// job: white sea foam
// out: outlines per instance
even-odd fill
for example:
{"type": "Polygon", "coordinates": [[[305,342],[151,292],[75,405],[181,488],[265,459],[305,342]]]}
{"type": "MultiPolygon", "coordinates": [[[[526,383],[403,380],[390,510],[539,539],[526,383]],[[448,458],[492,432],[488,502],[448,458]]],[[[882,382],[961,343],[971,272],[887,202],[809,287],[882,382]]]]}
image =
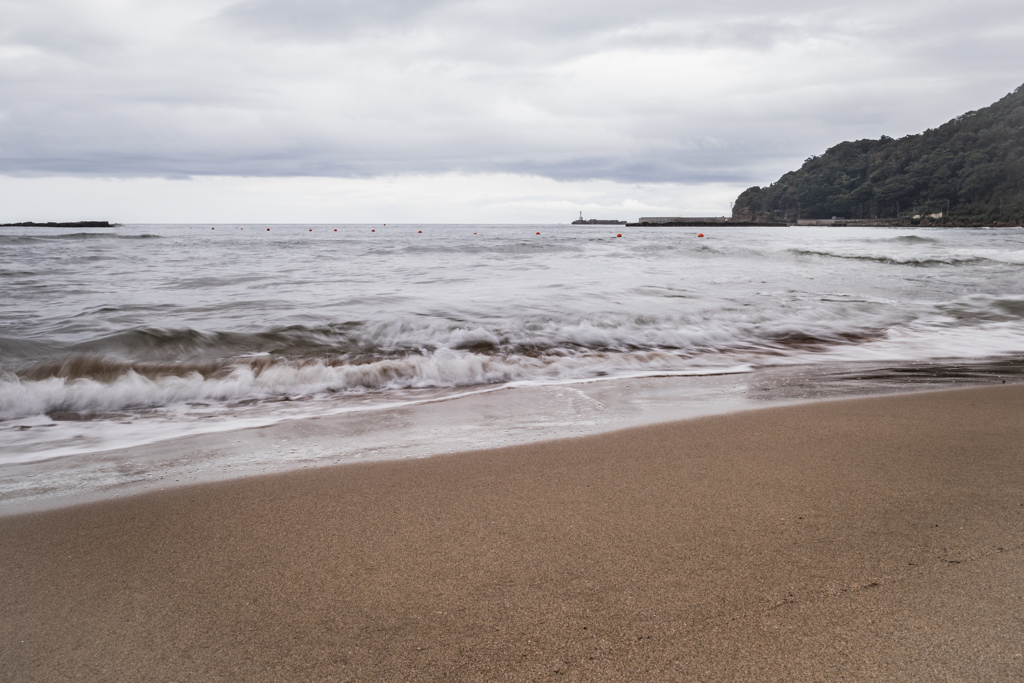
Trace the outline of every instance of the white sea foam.
{"type": "MultiPolygon", "coordinates": [[[[279,361],[254,367],[242,362],[222,374],[206,378],[198,372],[150,377],[130,369],[109,382],[90,378],[67,379],[59,377],[31,380],[14,377],[0,381],[0,419],[8,420],[58,412],[91,415],[143,410],[197,402],[230,403],[281,397],[298,398],[331,393],[359,394],[364,392],[484,386],[514,382],[538,383],[599,377],[617,377],[644,374],[729,371],[738,365],[760,366],[885,360],[900,361],[951,358],[982,358],[1024,353],[1024,320],[981,323],[969,327],[951,325],[951,317],[937,316],[875,333],[870,339],[847,341],[836,333],[831,343],[827,330],[819,329],[796,339],[731,338],[726,345],[709,346],[706,336],[697,343],[687,337],[687,349],[612,350],[622,344],[621,331],[598,334],[593,328],[580,335],[563,330],[562,339],[599,346],[600,352],[580,347],[557,346],[542,354],[488,354],[444,347],[426,353],[353,364],[327,360],[279,361]]],[[[677,332],[648,333],[640,336],[648,344],[652,335],[681,343],[687,335],[677,332]]],[[[494,334],[487,334],[488,341],[494,344],[494,334]]]]}

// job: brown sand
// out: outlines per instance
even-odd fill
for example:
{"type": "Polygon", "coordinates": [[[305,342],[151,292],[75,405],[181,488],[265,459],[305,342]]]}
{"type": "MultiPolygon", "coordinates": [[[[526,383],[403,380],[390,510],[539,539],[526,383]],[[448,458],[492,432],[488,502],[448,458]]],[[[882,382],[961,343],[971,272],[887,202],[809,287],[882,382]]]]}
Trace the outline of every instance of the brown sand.
{"type": "Polygon", "coordinates": [[[784,407],[636,429],[600,436],[413,461],[346,466],[199,486],[0,520],[0,681],[95,681],[742,680],[1023,680],[1024,663],[1024,385],[784,407]]]}

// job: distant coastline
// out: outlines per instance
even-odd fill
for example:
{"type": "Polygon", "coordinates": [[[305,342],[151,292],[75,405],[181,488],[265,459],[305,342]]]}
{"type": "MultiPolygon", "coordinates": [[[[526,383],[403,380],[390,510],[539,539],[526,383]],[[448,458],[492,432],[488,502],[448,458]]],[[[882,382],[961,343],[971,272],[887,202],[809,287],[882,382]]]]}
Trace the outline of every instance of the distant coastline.
{"type": "Polygon", "coordinates": [[[788,222],[749,221],[733,220],[726,218],[710,218],[673,218],[655,219],[641,218],[635,223],[627,223],[628,227],[708,227],[725,226],[748,227],[767,227],[792,225],[788,222]]]}
{"type": "Polygon", "coordinates": [[[44,223],[28,222],[24,222],[0,224],[0,227],[47,227],[70,228],[95,228],[114,227],[118,224],[112,224],[107,221],[79,221],[75,222],[48,222],[44,223]]]}
{"type": "Polygon", "coordinates": [[[860,226],[869,227],[987,227],[991,228],[1008,227],[1019,227],[1022,223],[1013,221],[999,221],[967,220],[952,218],[937,218],[914,216],[904,216],[899,218],[877,219],[848,219],[844,218],[787,220],[781,221],[731,219],[715,221],[687,220],[661,222],[649,222],[642,219],[635,223],[626,223],[627,227],[783,227],[787,226],[848,227],[860,226]]]}

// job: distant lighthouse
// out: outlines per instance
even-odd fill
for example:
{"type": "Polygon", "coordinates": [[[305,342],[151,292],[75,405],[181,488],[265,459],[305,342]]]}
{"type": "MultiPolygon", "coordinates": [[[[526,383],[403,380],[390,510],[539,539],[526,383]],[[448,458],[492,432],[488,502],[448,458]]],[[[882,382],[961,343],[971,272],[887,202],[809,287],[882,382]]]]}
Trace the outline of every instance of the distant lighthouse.
{"type": "Polygon", "coordinates": [[[626,221],[612,220],[605,220],[593,219],[583,220],[582,211],[580,211],[579,219],[572,222],[573,225],[625,225],[626,221]]]}

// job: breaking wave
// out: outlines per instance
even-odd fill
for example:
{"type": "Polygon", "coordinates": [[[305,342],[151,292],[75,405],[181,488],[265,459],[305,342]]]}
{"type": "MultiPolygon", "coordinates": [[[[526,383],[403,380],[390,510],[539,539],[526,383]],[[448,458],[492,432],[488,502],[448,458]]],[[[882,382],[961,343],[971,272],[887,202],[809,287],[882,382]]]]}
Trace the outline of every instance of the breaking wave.
{"type": "Polygon", "coordinates": [[[7,360],[0,374],[0,420],[55,413],[87,414],[150,409],[196,401],[231,402],[388,390],[485,386],[513,382],[544,382],[663,373],[712,373],[743,366],[888,359],[897,360],[994,356],[1024,352],[1024,298],[973,296],[931,307],[929,314],[905,322],[884,325],[869,315],[859,320],[819,314],[783,321],[741,315],[732,320],[627,318],[600,321],[513,320],[493,328],[434,325],[346,323],[316,327],[294,326],[253,333],[147,329],[133,330],[62,348],[51,347],[44,357],[27,358],[31,343],[0,338],[0,348],[7,360]]]}
{"type": "Polygon", "coordinates": [[[993,250],[968,250],[938,255],[908,253],[856,252],[843,252],[802,249],[792,249],[792,253],[799,256],[812,256],[859,261],[868,261],[882,264],[924,267],[941,266],[955,266],[973,264],[988,261],[1010,264],[1024,264],[1024,250],[1012,252],[993,250]]]}

